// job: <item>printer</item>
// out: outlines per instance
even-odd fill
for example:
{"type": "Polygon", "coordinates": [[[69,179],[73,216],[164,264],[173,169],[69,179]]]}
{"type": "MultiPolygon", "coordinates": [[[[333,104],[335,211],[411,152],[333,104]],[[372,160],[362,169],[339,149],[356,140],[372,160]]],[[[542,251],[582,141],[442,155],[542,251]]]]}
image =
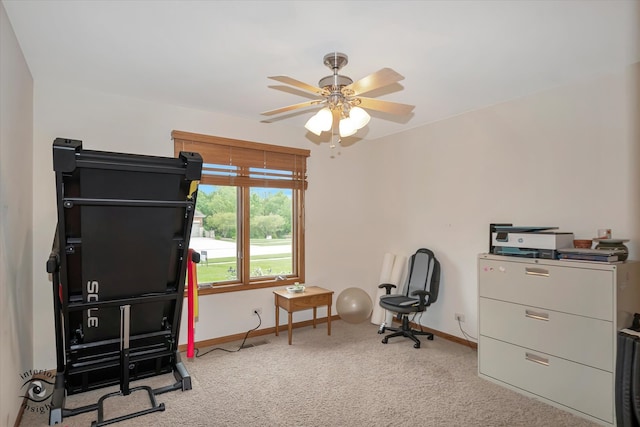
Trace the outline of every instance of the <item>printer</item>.
{"type": "Polygon", "coordinates": [[[573,247],[574,234],[570,232],[564,232],[558,231],[558,227],[518,226],[492,224],[490,231],[491,235],[490,252],[494,254],[535,258],[558,259],[558,249],[570,248],[573,247]]]}

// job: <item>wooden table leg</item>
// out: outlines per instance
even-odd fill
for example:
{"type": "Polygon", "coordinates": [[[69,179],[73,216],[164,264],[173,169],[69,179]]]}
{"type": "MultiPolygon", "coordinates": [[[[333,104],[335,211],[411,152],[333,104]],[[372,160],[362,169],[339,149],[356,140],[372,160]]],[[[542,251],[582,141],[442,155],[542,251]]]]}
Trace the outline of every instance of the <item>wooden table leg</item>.
{"type": "Polygon", "coordinates": [[[328,319],[327,317],[328,329],[328,335],[331,335],[331,305],[330,303],[327,307],[327,313],[328,319]]]}
{"type": "Polygon", "coordinates": [[[314,306],[313,309],[313,327],[315,330],[316,326],[317,309],[317,307],[314,306]]]}
{"type": "Polygon", "coordinates": [[[275,309],[275,335],[278,336],[279,336],[279,307],[276,300],[275,309]]]}
{"type": "Polygon", "coordinates": [[[288,342],[290,346],[292,343],[292,312],[288,312],[288,342]]]}

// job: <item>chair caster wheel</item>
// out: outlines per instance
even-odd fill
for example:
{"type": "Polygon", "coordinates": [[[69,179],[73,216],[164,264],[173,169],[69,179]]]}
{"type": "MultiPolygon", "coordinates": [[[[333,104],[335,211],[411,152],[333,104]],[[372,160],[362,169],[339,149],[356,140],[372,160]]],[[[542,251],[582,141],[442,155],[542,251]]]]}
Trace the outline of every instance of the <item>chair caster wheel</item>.
{"type": "Polygon", "coordinates": [[[385,333],[385,328],[383,327],[377,330],[379,331],[376,333],[381,334],[385,333]]]}
{"type": "Polygon", "coordinates": [[[434,340],[434,336],[432,335],[431,335],[427,337],[428,340],[432,340],[433,341],[434,340]]]}
{"type": "Polygon", "coordinates": [[[387,344],[388,340],[386,337],[381,340],[381,341],[383,344],[387,344]]]}
{"type": "Polygon", "coordinates": [[[416,343],[415,345],[414,343],[414,348],[418,349],[419,347],[420,349],[420,344],[416,343]]]}

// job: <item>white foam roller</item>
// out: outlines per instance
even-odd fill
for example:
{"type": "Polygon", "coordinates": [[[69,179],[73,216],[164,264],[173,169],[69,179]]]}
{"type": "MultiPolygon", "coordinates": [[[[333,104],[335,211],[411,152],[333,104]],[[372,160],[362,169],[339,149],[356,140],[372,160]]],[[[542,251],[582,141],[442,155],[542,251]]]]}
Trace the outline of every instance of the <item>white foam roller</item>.
{"type": "Polygon", "coordinates": [[[379,282],[376,286],[375,299],[373,302],[373,309],[371,317],[371,323],[379,325],[385,320],[385,311],[378,303],[381,296],[385,294],[385,289],[378,289],[377,286],[384,283],[390,283],[393,267],[395,260],[395,255],[387,252],[384,256],[382,266],[379,282]]]}
{"type": "Polygon", "coordinates": [[[397,286],[394,293],[400,292],[401,282],[402,277],[407,259],[406,257],[402,256],[396,256],[394,262],[393,267],[391,272],[390,281],[389,283],[391,283],[397,286]]]}

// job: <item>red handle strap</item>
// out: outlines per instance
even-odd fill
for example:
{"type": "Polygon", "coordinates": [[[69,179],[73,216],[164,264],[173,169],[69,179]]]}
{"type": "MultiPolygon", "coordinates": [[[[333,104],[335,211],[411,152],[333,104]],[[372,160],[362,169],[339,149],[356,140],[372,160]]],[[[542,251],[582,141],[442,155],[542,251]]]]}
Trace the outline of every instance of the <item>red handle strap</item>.
{"type": "Polygon", "coordinates": [[[188,293],[187,297],[188,301],[188,315],[187,348],[187,358],[194,358],[195,322],[195,301],[196,295],[195,286],[197,286],[196,264],[193,260],[193,249],[188,249],[188,261],[187,265],[188,275],[188,287],[187,291],[188,293]]]}

